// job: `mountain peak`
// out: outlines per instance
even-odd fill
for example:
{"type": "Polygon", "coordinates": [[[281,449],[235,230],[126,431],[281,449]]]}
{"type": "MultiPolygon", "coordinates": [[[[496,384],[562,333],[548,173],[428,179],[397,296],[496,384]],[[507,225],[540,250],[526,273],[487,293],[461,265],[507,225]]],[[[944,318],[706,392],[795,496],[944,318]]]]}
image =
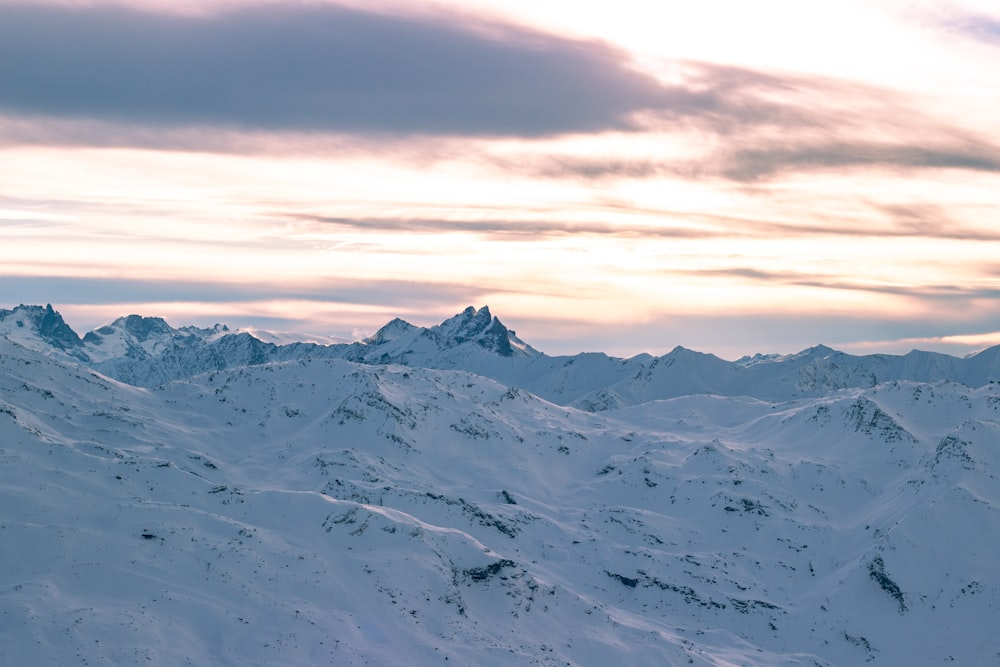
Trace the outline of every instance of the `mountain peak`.
{"type": "Polygon", "coordinates": [[[65,351],[69,351],[82,347],[83,344],[76,332],[65,322],[60,314],[54,310],[51,304],[44,306],[29,306],[22,304],[11,310],[0,310],[0,320],[12,320],[15,328],[33,330],[44,341],[53,347],[65,351]]]}
{"type": "Polygon", "coordinates": [[[818,344],[813,346],[792,354],[781,356],[779,359],[791,360],[796,359],[800,360],[805,359],[809,360],[822,359],[834,354],[838,354],[838,351],[823,344],[818,344]]]}
{"type": "Polygon", "coordinates": [[[471,305],[461,312],[430,329],[445,347],[454,347],[470,342],[474,342],[483,348],[505,357],[513,356],[515,347],[525,349],[524,344],[516,340],[513,346],[511,339],[514,335],[490,311],[488,306],[484,305],[478,311],[471,305]]]}
{"type": "Polygon", "coordinates": [[[487,306],[484,306],[477,311],[473,306],[469,306],[460,313],[430,328],[443,339],[451,340],[458,344],[468,341],[487,328],[490,324],[493,318],[487,306]]]}
{"type": "Polygon", "coordinates": [[[363,340],[363,342],[370,345],[381,345],[395,340],[417,328],[413,325],[400,318],[396,317],[382,327],[373,335],[363,340]]]}
{"type": "Polygon", "coordinates": [[[699,361],[711,359],[718,359],[715,354],[701,352],[677,345],[666,355],[662,358],[679,359],[685,359],[695,361],[699,361]]]}
{"type": "Polygon", "coordinates": [[[39,334],[45,339],[57,347],[64,349],[82,347],[82,342],[77,334],[68,326],[59,313],[54,310],[51,304],[47,304],[38,325],[39,334]]]}
{"type": "Polygon", "coordinates": [[[133,314],[116,319],[111,325],[114,327],[120,328],[135,338],[138,342],[143,342],[155,336],[170,335],[174,330],[167,324],[165,320],[159,317],[146,317],[133,314]]]}

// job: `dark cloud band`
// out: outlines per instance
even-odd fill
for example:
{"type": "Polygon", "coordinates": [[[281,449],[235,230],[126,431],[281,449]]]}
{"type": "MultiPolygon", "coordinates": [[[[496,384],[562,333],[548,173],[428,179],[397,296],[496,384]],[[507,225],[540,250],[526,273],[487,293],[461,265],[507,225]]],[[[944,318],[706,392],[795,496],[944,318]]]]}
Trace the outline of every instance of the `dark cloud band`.
{"type": "Polygon", "coordinates": [[[464,285],[396,280],[359,280],[332,278],[313,285],[277,285],[263,281],[255,283],[231,283],[206,280],[201,281],[95,278],[72,276],[12,276],[0,276],[0,304],[56,302],[66,304],[101,304],[163,302],[192,302],[245,303],[266,300],[295,300],[362,305],[375,303],[382,306],[411,307],[442,306],[474,300],[479,297],[481,289],[464,285]]]}
{"type": "Polygon", "coordinates": [[[156,126],[219,126],[240,130],[489,136],[508,135],[528,136],[627,128],[634,112],[663,105],[670,95],[656,80],[629,68],[627,54],[602,43],[575,41],[502,25],[489,32],[459,25],[374,14],[336,6],[260,6],[201,16],[154,14],[121,7],[79,8],[0,4],[0,109],[18,115],[118,122],[156,126]]]}

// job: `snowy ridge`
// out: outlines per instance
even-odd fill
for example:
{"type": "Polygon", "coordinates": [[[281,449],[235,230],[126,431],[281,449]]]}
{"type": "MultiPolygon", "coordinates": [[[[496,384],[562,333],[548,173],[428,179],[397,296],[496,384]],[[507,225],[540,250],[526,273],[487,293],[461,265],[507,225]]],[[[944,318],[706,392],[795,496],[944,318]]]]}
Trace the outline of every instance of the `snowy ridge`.
{"type": "Polygon", "coordinates": [[[286,342],[289,336],[262,336],[276,341],[266,341],[246,331],[232,332],[227,326],[173,328],[158,317],[125,316],[80,338],[50,306],[20,306],[12,310],[0,310],[0,335],[33,349],[64,359],[82,361],[105,374],[130,384],[149,387],[215,370],[307,358],[335,358],[370,364],[397,364],[423,368],[459,369],[525,389],[552,402],[591,411],[615,409],[650,401],[703,393],[730,396],[749,396],[776,401],[820,395],[841,389],[871,387],[887,381],[956,382],[976,387],[1000,380],[1000,345],[966,358],[915,350],[905,355],[851,355],[820,345],[792,355],[758,355],[731,362],[680,347],[658,358],[644,353],[628,359],[613,358],[597,352],[551,358],[521,340],[484,306],[477,311],[473,306],[437,325],[425,329],[395,318],[366,340],[349,343],[286,342]]]}
{"type": "Polygon", "coordinates": [[[132,335],[132,359],[189,359],[176,350],[209,350],[225,339],[230,348],[178,381],[142,388],[107,377],[88,351],[86,360],[24,331],[46,317],[48,333],[59,329],[45,308],[1,316],[0,389],[0,620],[0,664],[443,664],[510,665],[704,665],[993,664],[1000,654],[993,632],[1000,598],[995,553],[1000,527],[1000,385],[989,381],[994,354],[950,362],[931,357],[856,358],[824,350],[736,365],[686,350],[623,361],[590,354],[552,362],[540,353],[498,353],[496,318],[468,310],[434,330],[392,322],[380,339],[332,349],[409,355],[410,365],[334,358],[327,347],[272,346],[213,329],[163,331],[158,322],[122,322],[104,335],[108,345],[132,335]],[[420,357],[514,372],[556,391],[576,377],[607,380],[622,406],[595,412],[559,404],[469,369],[417,367],[420,357]],[[883,374],[951,372],[950,380],[864,380],[876,363],[883,374]],[[710,391],[644,400],[674,388],[664,377],[710,391]],[[762,398],[767,377],[791,397],[762,398]],[[290,359],[237,358],[251,348],[290,359]]]}

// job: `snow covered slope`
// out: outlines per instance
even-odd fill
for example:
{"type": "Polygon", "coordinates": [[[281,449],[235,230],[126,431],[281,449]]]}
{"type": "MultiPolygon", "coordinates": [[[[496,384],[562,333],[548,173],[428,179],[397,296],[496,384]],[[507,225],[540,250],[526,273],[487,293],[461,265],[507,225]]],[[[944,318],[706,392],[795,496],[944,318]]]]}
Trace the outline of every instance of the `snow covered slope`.
{"type": "MultiPolygon", "coordinates": [[[[95,372],[92,350],[83,361],[68,335],[62,349],[23,333],[34,321],[15,309],[0,318],[12,333],[0,341],[0,664],[531,665],[707,665],[994,664],[1000,657],[994,624],[1000,601],[1000,567],[995,556],[1000,528],[1000,384],[882,380],[818,393],[820,386],[857,384],[853,362],[827,350],[731,368],[687,351],[630,360],[586,356],[553,362],[551,386],[566,386],[577,364],[595,374],[607,370],[624,407],[589,413],[463,369],[417,367],[414,360],[457,349],[468,359],[524,359],[528,369],[546,357],[528,348],[496,346],[495,318],[468,311],[431,337],[401,323],[354,350],[396,345],[389,358],[409,354],[408,365],[352,361],[275,346],[291,359],[218,357],[181,380],[143,389],[95,372]],[[848,370],[781,401],[747,395],[744,371],[781,367],[848,370]],[[672,368],[674,377],[706,390],[735,377],[732,391],[643,400],[672,368]],[[650,371],[636,379],[629,363],[650,371]]],[[[104,342],[131,340],[134,358],[170,359],[157,346],[157,321],[139,331],[121,320],[104,342]]],[[[232,335],[199,329],[191,347],[206,350],[232,335]]],[[[954,361],[965,381],[981,373],[970,359],[954,361]]],[[[27,311],[52,323],[48,309],[27,311]]]]}

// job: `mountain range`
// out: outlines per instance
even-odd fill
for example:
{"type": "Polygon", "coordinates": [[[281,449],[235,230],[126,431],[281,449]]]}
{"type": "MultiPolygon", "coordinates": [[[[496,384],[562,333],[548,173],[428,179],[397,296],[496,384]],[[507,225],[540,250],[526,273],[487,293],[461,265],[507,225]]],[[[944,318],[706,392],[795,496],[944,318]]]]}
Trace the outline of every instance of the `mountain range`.
{"type": "Polygon", "coordinates": [[[523,389],[552,402],[589,411],[615,409],[657,400],[695,394],[756,397],[765,400],[786,400],[855,387],[872,387],[886,381],[955,382],[977,387],[1000,379],[1000,345],[965,358],[917,350],[904,355],[851,355],[820,345],[789,355],[753,355],[732,362],[679,347],[658,358],[645,353],[624,360],[598,353],[548,357],[520,339],[486,308],[469,308],[437,325],[421,328],[396,318],[365,340],[348,343],[321,344],[302,342],[279,344],[218,324],[210,328],[172,327],[161,318],[128,315],[80,337],[51,306],[21,306],[0,312],[0,334],[33,349],[88,366],[112,378],[136,386],[150,387],[191,377],[207,371],[306,359],[340,359],[363,364],[463,370],[523,389]]]}
{"type": "Polygon", "coordinates": [[[1000,606],[1000,484],[1000,347],[964,359],[933,353],[851,356],[820,345],[793,355],[758,355],[731,362],[678,347],[664,356],[544,355],[520,339],[486,308],[471,308],[427,329],[395,319],[366,340],[343,344],[275,343],[223,326],[174,328],[160,318],[129,315],[80,337],[51,306],[18,306],[0,315],[0,664],[321,665],[811,665],[996,664],[1000,658],[994,620],[1000,606]]]}

